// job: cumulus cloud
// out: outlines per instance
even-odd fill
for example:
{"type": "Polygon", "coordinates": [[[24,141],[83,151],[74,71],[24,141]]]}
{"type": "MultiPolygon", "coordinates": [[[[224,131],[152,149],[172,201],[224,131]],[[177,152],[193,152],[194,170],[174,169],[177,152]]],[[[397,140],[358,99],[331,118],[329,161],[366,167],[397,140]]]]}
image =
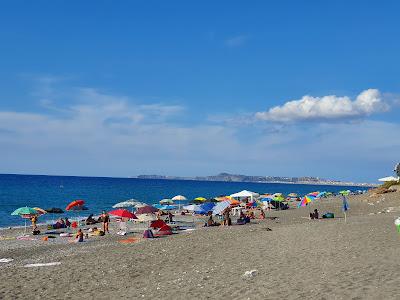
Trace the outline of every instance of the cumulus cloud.
{"type": "Polygon", "coordinates": [[[347,96],[341,96],[331,95],[320,97],[315,97],[307,95],[302,97],[300,100],[295,100],[287,102],[283,105],[274,107],[264,112],[257,112],[255,115],[257,119],[275,122],[291,122],[313,120],[328,121],[332,121],[340,119],[353,119],[366,117],[372,114],[387,111],[389,108],[388,104],[383,100],[380,92],[376,89],[369,89],[362,92],[353,100],[347,96]]]}

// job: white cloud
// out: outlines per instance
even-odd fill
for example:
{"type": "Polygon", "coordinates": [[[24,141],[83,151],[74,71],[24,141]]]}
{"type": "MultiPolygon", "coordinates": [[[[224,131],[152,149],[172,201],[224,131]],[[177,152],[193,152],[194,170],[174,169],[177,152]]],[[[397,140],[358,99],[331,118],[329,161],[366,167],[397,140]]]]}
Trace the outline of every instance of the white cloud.
{"type": "Polygon", "coordinates": [[[341,119],[347,119],[362,118],[372,114],[387,111],[389,108],[388,104],[384,102],[380,93],[377,89],[369,89],[360,93],[355,100],[351,100],[348,96],[338,96],[332,95],[320,97],[304,96],[299,100],[295,100],[287,102],[283,105],[274,107],[264,112],[257,112],[255,115],[257,119],[275,122],[291,122],[311,120],[331,121],[341,119]]]}
{"type": "Polygon", "coordinates": [[[241,46],[248,40],[248,36],[244,35],[240,35],[236,36],[229,38],[225,40],[225,45],[232,48],[241,46]]]}
{"type": "MultiPolygon", "coordinates": [[[[186,107],[161,103],[136,103],[131,98],[101,92],[96,89],[73,89],[61,93],[67,94],[71,104],[61,106],[58,97],[44,104],[51,107],[40,113],[7,111],[0,111],[0,158],[0,171],[5,172],[82,175],[125,176],[154,173],[178,175],[205,175],[224,171],[248,174],[294,176],[311,175],[332,178],[361,178],[368,179],[385,176],[385,169],[389,172],[398,156],[399,140],[395,138],[400,124],[367,120],[362,123],[331,123],[293,126],[275,123],[271,124],[257,123],[252,126],[231,126],[229,122],[221,123],[207,121],[198,125],[179,123],[186,107]],[[272,130],[262,131],[264,125],[273,126],[272,130]]],[[[351,103],[355,103],[365,114],[376,111],[376,104],[364,93],[351,103]]]]}

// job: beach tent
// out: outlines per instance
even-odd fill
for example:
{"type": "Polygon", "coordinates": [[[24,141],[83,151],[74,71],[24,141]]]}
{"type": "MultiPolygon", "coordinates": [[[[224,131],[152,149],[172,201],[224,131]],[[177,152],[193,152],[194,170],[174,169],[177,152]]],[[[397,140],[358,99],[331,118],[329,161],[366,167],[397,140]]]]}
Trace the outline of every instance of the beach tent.
{"type": "Polygon", "coordinates": [[[200,207],[200,205],[196,205],[192,204],[193,205],[189,205],[183,206],[183,207],[184,210],[193,211],[191,212],[202,209],[200,207]]]}
{"type": "Polygon", "coordinates": [[[195,213],[200,214],[207,214],[211,211],[212,211],[215,205],[214,203],[208,202],[209,203],[205,203],[199,206],[199,209],[194,211],[195,213]]]}
{"type": "Polygon", "coordinates": [[[399,177],[389,176],[390,177],[386,177],[378,179],[379,181],[383,182],[398,181],[399,181],[400,178],[399,177]]]}
{"type": "Polygon", "coordinates": [[[214,206],[214,207],[212,211],[212,214],[215,215],[221,214],[223,211],[231,205],[230,202],[231,201],[223,201],[218,203],[214,206]]]}
{"type": "Polygon", "coordinates": [[[231,196],[229,197],[236,198],[249,198],[252,200],[249,202],[253,202],[255,198],[259,196],[259,194],[257,193],[245,190],[242,191],[234,194],[229,195],[231,196]]]}

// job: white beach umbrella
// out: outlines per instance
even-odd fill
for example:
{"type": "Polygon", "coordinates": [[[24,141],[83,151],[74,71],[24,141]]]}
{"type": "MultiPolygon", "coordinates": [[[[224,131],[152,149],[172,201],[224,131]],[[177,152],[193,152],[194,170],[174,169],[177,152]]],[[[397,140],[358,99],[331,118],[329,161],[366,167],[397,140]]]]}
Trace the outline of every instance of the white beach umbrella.
{"type": "Polygon", "coordinates": [[[130,199],[125,201],[117,203],[118,204],[113,205],[113,208],[122,208],[133,207],[137,207],[141,205],[145,205],[143,203],[138,201],[139,200],[134,199],[130,199]]]}
{"type": "Polygon", "coordinates": [[[181,195],[176,195],[178,196],[174,196],[172,199],[172,200],[177,201],[186,201],[187,199],[185,196],[181,195]]]}
{"type": "Polygon", "coordinates": [[[137,215],[137,221],[142,222],[149,222],[157,220],[157,218],[155,214],[140,214],[142,215],[137,215]]]}
{"type": "Polygon", "coordinates": [[[215,215],[221,214],[224,210],[230,206],[230,201],[226,200],[227,201],[223,201],[216,204],[213,209],[212,214],[215,215]]]}
{"type": "Polygon", "coordinates": [[[193,205],[189,205],[183,206],[184,211],[185,210],[192,211],[200,210],[202,208],[198,205],[197,205],[191,204],[193,205]]]}
{"type": "MultiPolygon", "coordinates": [[[[172,200],[175,201],[186,201],[187,199],[185,196],[181,195],[177,195],[173,197],[172,200]]],[[[178,208],[180,211],[180,203],[178,203],[178,208]]]]}

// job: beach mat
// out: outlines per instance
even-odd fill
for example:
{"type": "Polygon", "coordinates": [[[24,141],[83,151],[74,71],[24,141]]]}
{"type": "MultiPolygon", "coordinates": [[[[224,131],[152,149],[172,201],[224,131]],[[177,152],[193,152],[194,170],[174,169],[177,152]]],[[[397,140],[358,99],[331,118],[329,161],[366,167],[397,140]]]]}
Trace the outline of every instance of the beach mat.
{"type": "Polygon", "coordinates": [[[122,239],[124,240],[120,240],[117,242],[124,244],[129,244],[138,242],[140,239],[141,238],[130,237],[132,238],[122,239]]]}
{"type": "Polygon", "coordinates": [[[61,265],[61,262],[53,262],[49,263],[37,263],[24,265],[24,267],[29,268],[33,267],[37,267],[54,266],[61,265]]]}

